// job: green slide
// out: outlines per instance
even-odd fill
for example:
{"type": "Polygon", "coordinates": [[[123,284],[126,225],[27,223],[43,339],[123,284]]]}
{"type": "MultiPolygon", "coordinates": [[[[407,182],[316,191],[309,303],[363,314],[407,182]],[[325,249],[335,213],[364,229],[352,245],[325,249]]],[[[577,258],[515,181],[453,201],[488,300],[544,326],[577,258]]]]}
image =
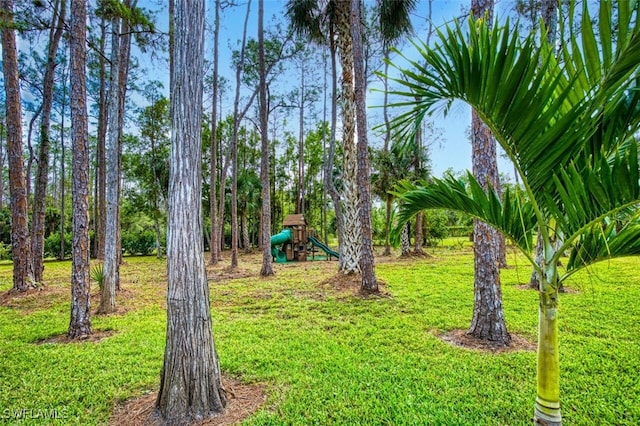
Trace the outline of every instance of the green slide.
{"type": "Polygon", "coordinates": [[[279,233],[274,235],[270,237],[271,251],[272,255],[275,259],[277,263],[287,263],[286,253],[276,246],[284,244],[292,240],[292,233],[291,229],[284,229],[279,233]]]}
{"type": "Polygon", "coordinates": [[[309,242],[315,246],[319,248],[329,255],[330,257],[332,256],[336,258],[337,260],[340,256],[338,252],[334,251],[324,244],[315,238],[311,236],[308,237],[309,242]]]}

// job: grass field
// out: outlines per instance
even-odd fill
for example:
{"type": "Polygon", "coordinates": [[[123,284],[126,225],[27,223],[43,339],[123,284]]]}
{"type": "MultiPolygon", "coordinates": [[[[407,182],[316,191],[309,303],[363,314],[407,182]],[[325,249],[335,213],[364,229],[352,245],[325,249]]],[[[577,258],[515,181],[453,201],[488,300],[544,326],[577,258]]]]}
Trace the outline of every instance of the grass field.
{"type": "MultiPolygon", "coordinates": [[[[430,250],[434,258],[415,260],[381,259],[376,272],[385,283],[386,297],[362,298],[322,283],[335,274],[336,263],[324,261],[275,265],[276,276],[265,280],[258,277],[260,255],[242,256],[236,279],[223,278],[226,259],[221,267],[209,270],[214,333],[224,374],[246,383],[262,383],[266,387],[267,403],[244,423],[264,425],[342,424],[347,425],[403,424],[500,425],[530,424],[535,396],[535,353],[528,351],[489,353],[455,347],[439,338],[445,332],[469,327],[473,303],[472,253],[455,245],[430,250]]],[[[0,310],[0,423],[43,424],[43,418],[14,419],[16,411],[31,417],[55,409],[61,418],[46,423],[71,424],[105,424],[114,408],[126,400],[158,389],[165,337],[165,262],[154,257],[127,258],[121,272],[123,292],[118,296],[119,314],[93,317],[94,330],[112,330],[112,335],[100,341],[69,344],[40,342],[65,332],[69,322],[70,262],[46,262],[47,290],[17,299],[4,298],[0,310]]],[[[561,295],[560,315],[561,373],[561,395],[566,425],[640,425],[640,258],[629,258],[606,263],[574,276],[568,285],[572,291],[561,295]]],[[[511,268],[503,271],[502,282],[506,321],[510,332],[535,342],[537,329],[537,293],[517,287],[529,278],[530,270],[523,259],[509,255],[511,268]]],[[[0,265],[0,293],[11,288],[11,264],[0,265]]]]}

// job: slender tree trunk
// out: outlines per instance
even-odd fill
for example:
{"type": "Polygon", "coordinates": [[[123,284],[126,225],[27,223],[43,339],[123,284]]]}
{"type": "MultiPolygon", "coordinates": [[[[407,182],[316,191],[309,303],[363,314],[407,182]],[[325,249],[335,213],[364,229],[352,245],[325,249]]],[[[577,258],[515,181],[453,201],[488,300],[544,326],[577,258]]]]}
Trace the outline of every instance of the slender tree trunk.
{"type": "Polygon", "coordinates": [[[119,279],[119,258],[117,241],[119,224],[118,217],[119,162],[118,131],[118,120],[120,103],[119,99],[120,57],[120,18],[113,18],[112,23],[111,56],[111,75],[108,106],[108,115],[106,149],[106,213],[105,248],[103,268],[104,274],[98,313],[105,314],[114,312],[116,307],[116,290],[119,279]]]}
{"type": "Polygon", "coordinates": [[[28,226],[28,207],[27,192],[23,160],[22,129],[22,118],[16,42],[13,17],[14,9],[14,0],[0,0],[0,20],[4,23],[0,28],[2,39],[2,52],[4,79],[7,133],[7,153],[8,159],[11,202],[11,228],[13,263],[13,290],[18,291],[27,291],[33,284],[33,277],[28,226]]]}
{"type": "Polygon", "coordinates": [[[65,258],[66,243],[65,240],[65,222],[66,213],[65,215],[66,204],[65,200],[66,194],[66,167],[65,163],[66,159],[65,138],[65,125],[66,103],[66,97],[63,92],[62,104],[60,137],[61,155],[60,194],[60,250],[59,261],[65,258]]]}
{"type": "MultiPolygon", "coordinates": [[[[388,46],[384,46],[384,53],[385,60],[384,69],[384,75],[383,79],[384,89],[383,113],[385,128],[385,133],[383,150],[384,154],[389,154],[389,146],[391,139],[391,129],[388,111],[388,92],[389,88],[388,79],[388,75],[389,65],[387,61],[389,60],[389,50],[388,46]]],[[[385,246],[383,256],[391,256],[391,250],[390,235],[391,227],[392,197],[387,195],[385,202],[386,206],[385,217],[385,246]]],[[[385,180],[389,173],[389,169],[385,167],[381,172],[385,174],[385,180]]]]}
{"type": "Polygon", "coordinates": [[[262,253],[262,265],[260,275],[264,277],[273,275],[271,248],[270,244],[271,226],[271,204],[269,179],[270,161],[270,155],[268,135],[268,113],[269,109],[267,97],[266,69],[265,60],[264,33],[264,0],[259,0],[258,7],[258,43],[259,65],[260,82],[259,93],[259,105],[261,148],[261,161],[260,170],[261,192],[262,204],[260,234],[260,238],[262,253]]]}
{"type": "Polygon", "coordinates": [[[81,338],[92,333],[90,317],[90,297],[89,262],[90,248],[89,231],[90,227],[89,214],[89,164],[88,119],[86,100],[86,0],[71,0],[71,23],[70,38],[71,68],[70,72],[71,88],[71,101],[73,148],[73,185],[72,189],[73,207],[73,246],[71,288],[72,293],[71,318],[68,333],[69,338],[76,339],[81,338]]]}
{"type": "Polygon", "coordinates": [[[32,170],[32,166],[35,156],[32,141],[33,130],[34,126],[38,119],[42,111],[42,105],[40,105],[33,115],[29,122],[28,130],[27,135],[27,144],[28,154],[26,170],[26,178],[27,200],[30,201],[31,199],[31,188],[32,170]]]}
{"type": "Polygon", "coordinates": [[[366,77],[364,73],[364,64],[361,21],[360,12],[360,0],[351,0],[351,31],[353,42],[353,49],[356,109],[357,131],[358,136],[357,143],[357,180],[359,195],[359,220],[361,227],[361,240],[360,269],[362,278],[361,291],[368,292],[378,292],[378,286],[374,266],[373,237],[371,205],[370,170],[367,134],[366,99],[366,77]]]}
{"type": "Polygon", "coordinates": [[[335,11],[336,15],[336,26],[338,33],[338,50],[342,67],[342,91],[341,95],[343,112],[343,180],[344,233],[343,248],[341,254],[341,264],[342,270],[345,274],[360,273],[360,259],[362,247],[362,240],[359,208],[360,204],[358,191],[357,166],[357,149],[355,141],[355,134],[356,128],[353,63],[354,56],[352,43],[350,13],[350,2],[342,1],[336,3],[335,11]]]}
{"type": "Polygon", "coordinates": [[[204,55],[204,0],[194,0],[189,2],[177,2],[175,9],[175,45],[172,56],[175,72],[171,88],[172,117],[169,204],[169,219],[167,245],[168,288],[167,293],[167,335],[164,362],[156,405],[165,421],[170,424],[184,424],[190,421],[203,419],[224,409],[226,401],[221,382],[221,375],[213,338],[202,238],[201,163],[201,132],[204,55]]]}
{"type": "Polygon", "coordinates": [[[240,114],[239,110],[241,75],[244,65],[246,38],[249,15],[250,15],[251,0],[247,1],[247,10],[244,23],[243,38],[239,63],[236,70],[236,90],[234,104],[234,119],[232,141],[231,146],[232,166],[231,211],[231,268],[237,268],[238,264],[238,233],[239,229],[238,222],[238,199],[237,195],[238,177],[238,139],[240,114]]]}
{"type": "Polygon", "coordinates": [[[324,185],[331,198],[334,208],[336,220],[337,234],[338,243],[340,255],[339,264],[339,269],[342,270],[342,264],[344,257],[343,253],[344,245],[344,220],[342,212],[342,204],[339,192],[338,192],[333,179],[336,137],[338,101],[337,88],[337,71],[336,50],[331,36],[330,47],[332,82],[331,117],[329,151],[326,159],[325,168],[325,180],[324,185]]]}
{"type": "Polygon", "coordinates": [[[219,67],[219,41],[220,19],[220,0],[215,0],[214,37],[213,78],[212,101],[211,124],[211,152],[210,175],[210,210],[211,226],[210,249],[210,254],[209,265],[217,265],[220,254],[217,203],[216,193],[217,181],[218,146],[217,131],[217,106],[219,83],[218,81],[219,77],[218,71],[219,67]]]}
{"type": "MultiPolygon", "coordinates": [[[[120,203],[122,188],[122,161],[123,141],[124,115],[126,96],[128,77],[130,60],[131,40],[131,27],[128,19],[121,19],[121,36],[119,56],[118,100],[119,104],[118,110],[117,145],[118,152],[117,159],[117,194],[116,237],[118,265],[123,263],[122,255],[121,220],[121,203],[120,203]]],[[[127,8],[131,10],[137,6],[137,0],[125,0],[124,3],[127,8]]],[[[116,284],[116,291],[120,291],[119,268],[118,266],[116,284]]]]}
{"type": "Polygon", "coordinates": [[[56,56],[60,39],[64,28],[64,22],[66,11],[66,0],[59,0],[55,2],[47,58],[47,64],[43,81],[43,95],[40,132],[40,148],[33,208],[32,229],[31,237],[34,274],[34,280],[38,283],[42,282],[44,266],[43,262],[46,203],[46,194],[48,182],[50,142],[50,120],[53,103],[54,80],[56,64],[56,56]]]}
{"type": "Polygon", "coordinates": [[[97,145],[96,150],[97,162],[97,186],[96,190],[97,194],[96,200],[97,208],[96,207],[97,214],[94,221],[96,228],[95,236],[96,252],[96,258],[100,259],[104,259],[105,245],[106,219],[106,138],[108,115],[108,108],[106,82],[106,61],[104,57],[107,28],[106,20],[101,17],[101,37],[99,41],[99,49],[102,54],[98,55],[99,59],[99,108],[97,130],[97,145]]]}
{"type": "Polygon", "coordinates": [[[305,100],[305,89],[306,91],[305,82],[305,62],[303,57],[301,65],[300,86],[300,93],[299,124],[298,158],[298,171],[297,194],[296,213],[305,214],[305,210],[304,165],[304,122],[305,100]]]}
{"type": "Polygon", "coordinates": [[[0,122],[0,182],[0,210],[4,209],[4,177],[5,153],[5,149],[3,148],[5,131],[6,131],[6,127],[4,122],[0,122]]]}
{"type": "Polygon", "coordinates": [[[382,255],[385,256],[391,256],[391,251],[390,232],[391,224],[392,202],[393,202],[391,197],[387,196],[385,203],[385,246],[384,251],[382,255]]]}

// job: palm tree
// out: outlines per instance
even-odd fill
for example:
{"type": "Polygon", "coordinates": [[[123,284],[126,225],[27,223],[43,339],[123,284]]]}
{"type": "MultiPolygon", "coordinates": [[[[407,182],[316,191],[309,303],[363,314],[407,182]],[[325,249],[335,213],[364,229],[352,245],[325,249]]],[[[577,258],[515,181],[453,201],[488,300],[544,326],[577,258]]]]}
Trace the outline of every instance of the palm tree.
{"type": "MultiPolygon", "coordinates": [[[[402,223],[424,208],[445,208],[465,212],[493,226],[508,236],[540,273],[537,390],[534,417],[537,424],[561,424],[559,385],[558,316],[559,310],[558,289],[567,278],[584,267],[600,260],[640,253],[640,170],[638,164],[638,141],[634,135],[640,128],[640,91],[638,85],[640,70],[640,4],[621,1],[615,13],[610,2],[600,2],[597,35],[585,4],[578,32],[560,52],[562,61],[556,59],[552,47],[534,33],[523,39],[508,24],[491,31],[483,21],[470,21],[468,30],[458,24],[439,33],[439,42],[433,49],[417,44],[422,62],[407,60],[414,69],[401,69],[404,78],[395,80],[406,88],[395,93],[404,98],[401,104],[409,108],[395,119],[394,129],[402,137],[409,137],[417,124],[435,107],[459,98],[471,105],[488,126],[513,163],[521,179],[522,189],[506,190],[502,202],[492,187],[487,192],[471,174],[468,187],[451,177],[423,185],[402,184],[395,193],[404,201],[399,216],[402,223]],[[540,233],[544,249],[543,262],[538,266],[532,253],[533,234],[540,233]],[[558,261],[566,249],[571,254],[565,271],[558,271],[558,261]],[[561,247],[553,245],[554,236],[560,234],[564,237],[561,247]]],[[[569,30],[575,28],[570,17],[569,30]]]]}
{"type": "MultiPolygon", "coordinates": [[[[331,0],[324,2],[313,0],[288,0],[288,15],[295,29],[315,40],[323,40],[323,34],[328,34],[332,37],[329,41],[330,46],[336,46],[340,60],[342,73],[341,77],[342,123],[344,168],[343,169],[343,234],[340,239],[341,243],[341,268],[346,273],[355,273],[360,271],[361,233],[361,223],[358,212],[359,202],[359,191],[357,175],[358,169],[358,158],[355,141],[356,123],[356,110],[354,80],[354,57],[351,28],[351,3],[347,1],[331,0]]],[[[381,0],[376,3],[380,22],[380,35],[387,43],[396,40],[411,29],[410,14],[416,4],[415,0],[381,0]]]]}

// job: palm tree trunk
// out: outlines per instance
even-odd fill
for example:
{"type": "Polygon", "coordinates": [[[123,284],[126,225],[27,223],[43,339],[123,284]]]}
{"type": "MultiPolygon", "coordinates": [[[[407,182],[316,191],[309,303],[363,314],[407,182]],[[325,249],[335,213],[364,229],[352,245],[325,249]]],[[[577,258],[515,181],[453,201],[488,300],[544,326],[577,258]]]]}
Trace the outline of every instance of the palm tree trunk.
{"type": "Polygon", "coordinates": [[[401,256],[404,257],[408,256],[410,253],[410,229],[409,222],[407,222],[403,227],[401,233],[401,256]]]}
{"type": "Polygon", "coordinates": [[[343,248],[341,254],[341,263],[342,271],[347,274],[360,272],[360,259],[362,242],[361,229],[358,207],[359,203],[357,175],[357,151],[355,141],[355,109],[353,63],[353,49],[351,33],[350,8],[350,2],[341,1],[336,3],[335,11],[336,15],[336,26],[338,33],[338,50],[342,67],[342,80],[343,142],[343,191],[344,235],[343,248]]]}
{"type": "Polygon", "coordinates": [[[366,77],[364,71],[364,57],[361,31],[362,27],[360,15],[360,0],[351,0],[350,14],[354,70],[354,86],[356,105],[356,117],[358,133],[357,146],[357,185],[359,196],[359,219],[361,227],[361,249],[359,262],[362,278],[361,291],[368,292],[378,292],[378,285],[374,265],[373,240],[371,204],[370,172],[367,134],[366,99],[366,77]]]}
{"type": "Polygon", "coordinates": [[[558,295],[557,290],[547,283],[543,283],[543,288],[540,292],[539,317],[539,335],[537,357],[537,395],[534,414],[534,423],[540,425],[562,425],[562,420],[560,407],[559,388],[559,358],[558,335],[558,295]]]}

